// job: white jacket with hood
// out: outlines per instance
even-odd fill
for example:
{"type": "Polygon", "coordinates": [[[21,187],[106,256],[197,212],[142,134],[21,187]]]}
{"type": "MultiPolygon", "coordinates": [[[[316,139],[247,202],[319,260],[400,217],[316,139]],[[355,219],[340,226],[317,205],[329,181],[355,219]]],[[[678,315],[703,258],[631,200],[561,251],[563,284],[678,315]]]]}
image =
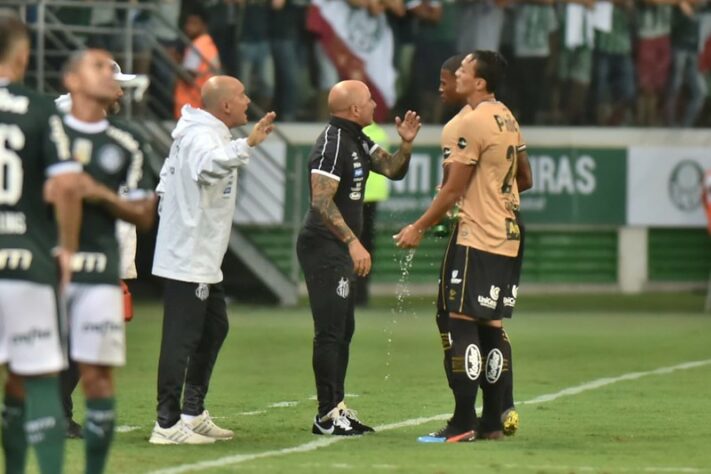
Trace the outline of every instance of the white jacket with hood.
{"type": "Polygon", "coordinates": [[[160,196],[159,211],[160,217],[152,273],[160,277],[187,282],[213,284],[223,281],[221,265],[227,249],[234,213],[239,167],[248,163],[252,148],[248,146],[246,138],[233,140],[230,131],[225,124],[206,111],[186,105],[182,110],[182,115],[172,134],[173,142],[169,156],[162,167],[157,192],[160,196]]]}

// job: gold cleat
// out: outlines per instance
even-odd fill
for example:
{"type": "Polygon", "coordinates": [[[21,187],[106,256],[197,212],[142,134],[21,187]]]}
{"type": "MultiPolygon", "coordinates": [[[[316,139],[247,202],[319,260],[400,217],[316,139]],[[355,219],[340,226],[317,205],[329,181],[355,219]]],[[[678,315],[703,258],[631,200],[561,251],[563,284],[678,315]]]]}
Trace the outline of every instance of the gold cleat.
{"type": "Polygon", "coordinates": [[[506,436],[513,436],[519,428],[520,422],[519,415],[514,406],[505,411],[502,415],[503,434],[506,436]]]}

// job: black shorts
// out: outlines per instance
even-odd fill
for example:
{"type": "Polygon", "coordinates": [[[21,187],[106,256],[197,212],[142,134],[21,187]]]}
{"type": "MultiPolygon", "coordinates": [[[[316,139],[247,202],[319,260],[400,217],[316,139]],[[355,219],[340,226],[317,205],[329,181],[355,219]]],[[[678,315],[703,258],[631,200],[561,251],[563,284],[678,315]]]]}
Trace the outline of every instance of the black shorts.
{"type": "Polygon", "coordinates": [[[484,320],[500,320],[504,318],[511,318],[516,303],[524,246],[524,230],[521,226],[521,242],[517,257],[511,257],[490,253],[471,247],[456,244],[457,234],[455,227],[444,255],[440,274],[438,296],[438,309],[450,313],[458,313],[484,320]]]}

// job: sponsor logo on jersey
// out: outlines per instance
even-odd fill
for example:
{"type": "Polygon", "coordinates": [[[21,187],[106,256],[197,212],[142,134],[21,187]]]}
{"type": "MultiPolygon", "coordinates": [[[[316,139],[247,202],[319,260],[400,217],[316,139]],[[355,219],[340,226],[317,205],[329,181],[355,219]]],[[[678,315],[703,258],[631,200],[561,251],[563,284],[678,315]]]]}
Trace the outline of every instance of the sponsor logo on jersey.
{"type": "Polygon", "coordinates": [[[504,305],[504,306],[511,307],[515,307],[516,301],[517,299],[518,287],[517,285],[513,285],[511,289],[511,297],[504,297],[503,301],[504,305]]]}
{"type": "Polygon", "coordinates": [[[477,380],[481,372],[481,355],[478,346],[471,344],[466,348],[465,355],[465,371],[468,378],[472,380],[477,380]]]}
{"type": "Polygon", "coordinates": [[[73,158],[78,161],[83,165],[87,165],[91,161],[91,157],[93,149],[93,144],[89,139],[83,138],[76,138],[73,143],[72,152],[73,158]]]}
{"type": "Polygon", "coordinates": [[[360,199],[362,195],[362,193],[358,192],[351,192],[349,195],[350,199],[355,201],[360,199]]]}
{"type": "Polygon", "coordinates": [[[6,89],[0,87],[0,110],[6,112],[17,114],[23,114],[27,113],[29,105],[29,98],[22,96],[16,96],[12,94],[6,89]]]}
{"type": "Polygon", "coordinates": [[[35,444],[44,440],[46,436],[45,432],[55,427],[57,422],[55,417],[44,417],[25,422],[24,426],[27,433],[28,443],[35,444]]]}
{"type": "Polygon", "coordinates": [[[500,288],[493,285],[491,285],[489,296],[485,296],[479,295],[477,299],[478,303],[482,306],[491,309],[495,309],[498,301],[500,292],[500,288]]]}
{"type": "Polygon", "coordinates": [[[209,297],[209,285],[205,283],[201,283],[197,285],[197,287],[195,293],[196,296],[199,300],[204,301],[209,297]]]}
{"type": "Polygon", "coordinates": [[[486,363],[486,380],[491,384],[496,383],[499,379],[503,370],[504,362],[503,353],[498,349],[492,349],[487,356],[486,363]]]}
{"type": "Polygon", "coordinates": [[[354,170],[354,177],[359,177],[363,176],[363,169],[361,168],[357,168],[355,169],[354,170]]]}
{"type": "Polygon", "coordinates": [[[30,267],[33,259],[33,255],[29,250],[23,249],[0,249],[0,270],[28,270],[30,267]]]}
{"type": "Polygon", "coordinates": [[[223,191],[223,197],[230,197],[233,185],[233,176],[230,176],[229,180],[225,187],[223,191]]]}
{"type": "Polygon", "coordinates": [[[458,277],[459,271],[460,270],[453,270],[451,274],[451,277],[450,282],[453,284],[458,284],[462,283],[462,279],[458,277]]]}
{"type": "Polygon", "coordinates": [[[124,160],[124,155],[121,149],[117,145],[109,144],[102,147],[98,152],[98,162],[100,167],[106,172],[110,174],[114,174],[118,172],[123,164],[124,160]]]}
{"type": "Polygon", "coordinates": [[[363,165],[359,162],[358,161],[354,161],[353,164],[353,168],[358,169],[356,168],[361,168],[362,166],[363,165]]]}
{"type": "Polygon", "coordinates": [[[32,345],[36,342],[43,341],[50,339],[53,335],[53,331],[48,329],[31,328],[29,331],[22,333],[14,334],[11,339],[13,344],[23,344],[32,345]]]}
{"type": "Polygon", "coordinates": [[[342,276],[338,284],[336,291],[337,295],[343,299],[347,299],[349,295],[350,291],[350,283],[348,279],[342,276]]]}
{"type": "Polygon", "coordinates": [[[109,321],[99,322],[100,323],[91,322],[85,323],[82,327],[82,331],[86,332],[97,333],[103,335],[105,335],[110,332],[118,332],[123,331],[123,325],[109,321]]]}
{"type": "Polygon", "coordinates": [[[100,273],[105,272],[107,265],[107,258],[105,254],[96,252],[78,252],[73,256],[71,264],[72,264],[72,272],[100,273]]]}
{"type": "Polygon", "coordinates": [[[25,214],[21,212],[0,212],[0,234],[10,234],[21,235],[26,233],[27,227],[25,214]]]}

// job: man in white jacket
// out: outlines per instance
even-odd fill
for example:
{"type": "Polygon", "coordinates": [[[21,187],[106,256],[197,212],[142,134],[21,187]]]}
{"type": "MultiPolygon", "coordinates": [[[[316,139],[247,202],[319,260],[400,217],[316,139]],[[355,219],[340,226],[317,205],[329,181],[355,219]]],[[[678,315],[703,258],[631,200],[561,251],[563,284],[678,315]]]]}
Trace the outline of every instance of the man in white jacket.
{"type": "Polygon", "coordinates": [[[154,257],[153,274],[164,278],[164,317],[158,374],[157,419],[149,441],[153,444],[207,444],[219,439],[231,439],[234,432],[216,426],[204,406],[212,369],[228,330],[221,266],[227,247],[233,219],[239,167],[247,164],[254,147],[263,141],[272,130],[275,114],[271,111],[259,121],[247,138],[233,140],[229,129],[246,124],[249,100],[240,81],[228,76],[214,76],[202,88],[203,108],[199,109],[186,105],[172,135],[174,141],[168,158],[163,167],[157,191],[161,197],[159,207],[160,220],[154,257]],[[184,396],[181,407],[181,395],[185,384],[184,396]]]}

